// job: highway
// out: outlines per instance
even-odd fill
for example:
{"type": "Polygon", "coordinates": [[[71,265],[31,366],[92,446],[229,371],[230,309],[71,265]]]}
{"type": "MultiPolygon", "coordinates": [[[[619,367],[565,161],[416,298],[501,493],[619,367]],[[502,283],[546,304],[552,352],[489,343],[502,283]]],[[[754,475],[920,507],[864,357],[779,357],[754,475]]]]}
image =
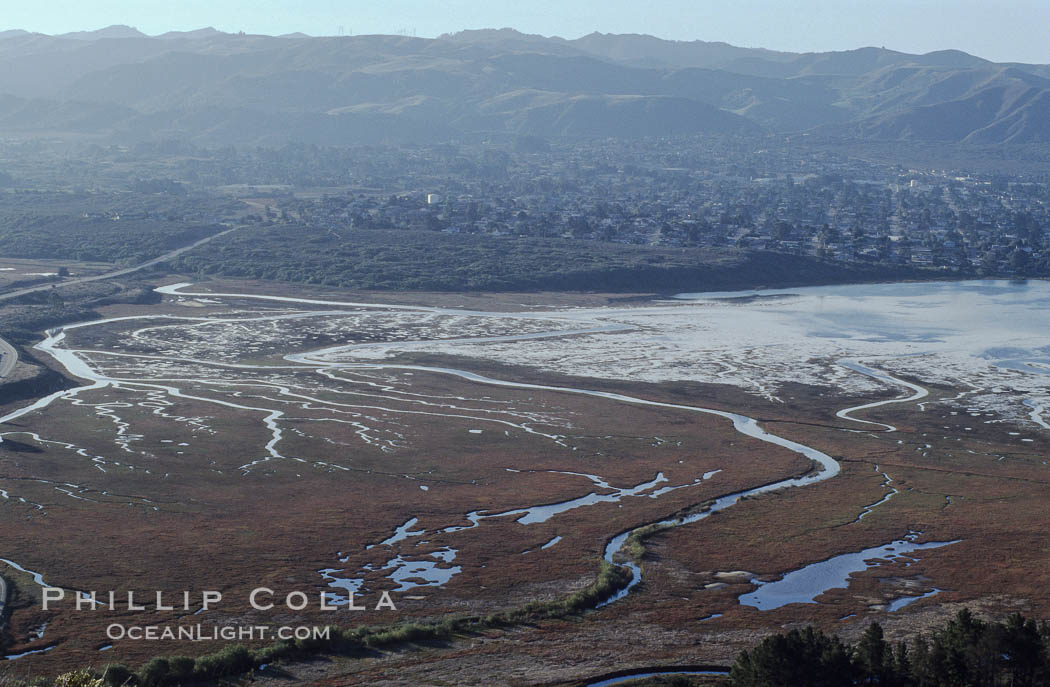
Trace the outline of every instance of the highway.
{"type": "Polygon", "coordinates": [[[0,382],[11,373],[18,359],[17,352],[10,344],[2,339],[0,339],[0,382]]]}
{"type": "Polygon", "coordinates": [[[63,280],[59,282],[53,282],[0,294],[0,302],[36,292],[49,290],[53,287],[61,287],[113,278],[120,277],[174,258],[214,239],[234,231],[240,227],[233,227],[180,248],[174,250],[135,266],[124,268],[94,276],[63,280]]]}
{"type": "MultiPolygon", "coordinates": [[[[240,227],[234,227],[169,252],[138,265],[93,276],[67,280],[34,286],[0,294],[0,302],[35,292],[44,291],[61,286],[66,286],[120,277],[174,258],[214,239],[234,231],[240,227]]],[[[7,342],[0,338],[0,383],[13,370],[18,359],[17,351],[7,342]]]]}

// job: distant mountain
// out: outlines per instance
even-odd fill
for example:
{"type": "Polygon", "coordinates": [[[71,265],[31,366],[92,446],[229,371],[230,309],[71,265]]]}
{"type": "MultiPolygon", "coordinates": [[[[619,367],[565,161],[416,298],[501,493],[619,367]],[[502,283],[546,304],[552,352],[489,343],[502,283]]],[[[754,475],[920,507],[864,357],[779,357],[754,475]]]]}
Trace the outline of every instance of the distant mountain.
{"type": "Polygon", "coordinates": [[[672,41],[641,34],[604,34],[597,32],[572,40],[521,33],[509,28],[498,29],[469,30],[440,36],[439,40],[476,44],[499,45],[501,49],[559,51],[568,54],[585,54],[636,66],[655,67],[719,67],[727,62],[750,57],[772,61],[792,59],[796,54],[759,49],[742,48],[719,42],[691,41],[672,41]]]}
{"type": "MultiPolygon", "coordinates": [[[[924,88],[907,91],[873,108],[877,113],[856,123],[857,135],[866,138],[955,141],[984,143],[1050,141],[1050,80],[1010,67],[965,70],[944,74],[924,88]]],[[[909,77],[915,79],[922,77],[921,73],[909,77]]]]}
{"type": "Polygon", "coordinates": [[[223,34],[212,27],[205,28],[189,31],[170,31],[155,37],[166,40],[187,39],[197,39],[212,38],[223,34]]]}
{"type": "Polygon", "coordinates": [[[54,36],[17,31],[0,32],[0,136],[66,133],[119,141],[177,137],[206,143],[275,144],[290,141],[346,143],[374,141],[421,141],[493,134],[587,137],[629,137],[695,134],[758,136],[771,132],[808,132],[876,139],[974,141],[980,143],[1050,141],[1047,112],[1050,66],[995,63],[955,50],[916,55],[872,47],[840,52],[795,54],[700,41],[667,41],[649,36],[594,33],[574,40],[519,33],[511,29],[465,31],[431,40],[398,36],[315,37],[293,34],[278,37],[222,33],[212,28],[148,36],[126,25],[92,31],[54,36]]]}
{"type": "Polygon", "coordinates": [[[795,55],[781,54],[778,59],[749,55],[722,63],[719,67],[729,72],[776,78],[790,78],[808,76],[860,77],[888,67],[911,65],[944,68],[969,68],[990,64],[986,60],[958,51],[940,51],[919,55],[914,55],[881,48],[867,47],[848,51],[820,53],[807,53],[795,55]]]}
{"type": "Polygon", "coordinates": [[[93,103],[63,102],[35,99],[26,99],[8,95],[0,95],[0,131],[10,134],[17,133],[42,133],[49,134],[75,131],[85,133],[104,133],[112,130],[114,124],[134,118],[137,114],[132,110],[109,104],[93,103]]]}
{"type": "Polygon", "coordinates": [[[721,42],[689,41],[669,41],[647,35],[631,34],[604,34],[596,32],[570,42],[574,46],[587,53],[626,63],[647,66],[696,67],[717,68],[735,60],[746,59],[758,59],[773,62],[778,62],[792,58],[794,54],[767,50],[737,47],[721,42]]]}
{"type": "Polygon", "coordinates": [[[85,31],[62,34],[57,37],[70,40],[91,40],[89,41],[108,39],[133,38],[142,38],[147,36],[134,28],[124,25],[113,25],[105,28],[93,31],[85,31]]]}
{"type": "Polygon", "coordinates": [[[689,99],[666,96],[589,94],[577,95],[539,91],[518,91],[497,96],[480,104],[477,126],[482,129],[494,117],[506,131],[524,135],[548,136],[654,137],[709,133],[740,135],[756,135],[762,133],[761,127],[744,118],[704,103],[689,99]]]}

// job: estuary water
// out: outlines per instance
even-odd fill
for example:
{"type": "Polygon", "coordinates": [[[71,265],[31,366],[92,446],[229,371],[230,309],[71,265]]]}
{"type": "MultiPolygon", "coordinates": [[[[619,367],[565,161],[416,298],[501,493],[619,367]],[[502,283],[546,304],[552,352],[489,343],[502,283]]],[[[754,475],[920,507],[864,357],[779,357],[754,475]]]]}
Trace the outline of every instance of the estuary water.
{"type": "Polygon", "coordinates": [[[675,297],[680,300],[716,302],[745,305],[745,310],[761,313],[763,319],[783,333],[793,329],[791,338],[832,339],[887,344],[887,353],[958,350],[1011,366],[1018,360],[1050,359],[1050,281],[971,280],[967,281],[863,284],[729,292],[683,293],[675,297]],[[907,349],[900,344],[918,344],[907,349]]]}

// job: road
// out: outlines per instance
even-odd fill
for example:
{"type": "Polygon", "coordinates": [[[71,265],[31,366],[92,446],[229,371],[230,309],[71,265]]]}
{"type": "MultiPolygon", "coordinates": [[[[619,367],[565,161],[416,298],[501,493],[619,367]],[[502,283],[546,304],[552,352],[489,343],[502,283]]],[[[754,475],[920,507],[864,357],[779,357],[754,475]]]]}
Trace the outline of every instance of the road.
{"type": "MultiPolygon", "coordinates": [[[[48,290],[62,286],[66,286],[108,279],[123,276],[174,258],[214,239],[234,231],[240,227],[233,227],[180,248],[174,250],[135,266],[120,269],[102,274],[40,285],[0,294],[0,302],[16,298],[31,293],[48,290]]],[[[8,343],[0,338],[0,382],[12,371],[18,359],[17,351],[8,343]]]]}
{"type": "Polygon", "coordinates": [[[0,380],[6,377],[13,370],[18,358],[16,350],[7,342],[0,338],[0,380]]]}
{"type": "Polygon", "coordinates": [[[124,268],[94,276],[77,278],[30,287],[0,294],[0,302],[36,292],[49,290],[53,287],[66,286],[120,277],[174,258],[214,239],[234,231],[240,227],[234,227],[199,240],[191,244],[174,250],[135,266],[124,268]]]}
{"type": "Polygon", "coordinates": [[[4,620],[4,613],[6,605],[8,591],[6,581],[0,576],[0,631],[4,628],[6,624],[4,620]]]}

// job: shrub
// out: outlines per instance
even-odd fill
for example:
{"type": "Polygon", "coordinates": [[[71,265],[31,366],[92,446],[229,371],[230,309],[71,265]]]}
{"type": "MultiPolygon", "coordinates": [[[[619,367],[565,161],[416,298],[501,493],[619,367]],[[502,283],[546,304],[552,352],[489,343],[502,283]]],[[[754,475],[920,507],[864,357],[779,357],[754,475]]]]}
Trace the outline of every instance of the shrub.
{"type": "Polygon", "coordinates": [[[111,664],[104,670],[102,678],[105,684],[111,687],[121,687],[135,684],[135,676],[127,667],[121,664],[111,664]]]}
{"type": "Polygon", "coordinates": [[[103,687],[104,683],[101,678],[97,678],[86,670],[78,671],[59,675],[54,682],[54,687],[103,687]]]}
{"type": "Polygon", "coordinates": [[[227,647],[218,652],[199,657],[195,662],[194,672],[196,677],[204,678],[228,676],[246,672],[255,667],[255,658],[249,650],[240,645],[227,647]]]}
{"type": "Polygon", "coordinates": [[[177,656],[168,659],[170,677],[175,680],[183,680],[191,678],[193,675],[196,661],[192,658],[183,656],[177,656]]]}
{"type": "Polygon", "coordinates": [[[146,687],[159,687],[165,684],[167,678],[170,672],[170,665],[167,659],[160,657],[155,657],[148,662],[139,672],[139,682],[146,687]]]}

